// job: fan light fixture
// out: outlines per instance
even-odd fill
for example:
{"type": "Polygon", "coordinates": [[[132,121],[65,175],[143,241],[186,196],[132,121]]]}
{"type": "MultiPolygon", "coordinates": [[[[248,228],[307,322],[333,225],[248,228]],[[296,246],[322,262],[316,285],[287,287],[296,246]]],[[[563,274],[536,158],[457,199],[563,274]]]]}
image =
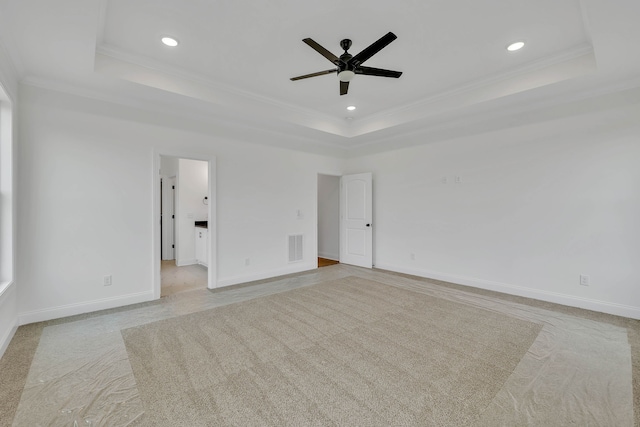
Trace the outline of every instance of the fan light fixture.
{"type": "Polygon", "coordinates": [[[176,47],[179,43],[176,39],[171,37],[166,36],[161,38],[161,40],[164,45],[171,47],[176,47]]]}
{"type": "Polygon", "coordinates": [[[517,42],[515,42],[507,46],[507,50],[511,52],[519,50],[524,47],[525,43],[521,41],[517,42]]]}
{"type": "Polygon", "coordinates": [[[345,71],[341,71],[338,75],[340,81],[343,82],[348,82],[352,80],[355,75],[356,74],[352,71],[348,70],[343,70],[345,71]]]}

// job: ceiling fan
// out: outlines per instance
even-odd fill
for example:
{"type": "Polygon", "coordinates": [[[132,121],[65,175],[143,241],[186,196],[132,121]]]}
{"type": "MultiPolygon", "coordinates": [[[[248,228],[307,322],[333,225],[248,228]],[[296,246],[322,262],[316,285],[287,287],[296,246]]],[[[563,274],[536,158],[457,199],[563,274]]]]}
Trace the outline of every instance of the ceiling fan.
{"type": "Polygon", "coordinates": [[[349,39],[344,39],[339,43],[344,52],[339,58],[310,38],[303,39],[304,42],[326,58],[337,67],[327,70],[314,73],[291,78],[294,81],[336,72],[340,81],[340,95],[347,94],[350,82],[356,74],[375,76],[399,78],[402,74],[402,72],[363,66],[362,64],[397,38],[391,31],[353,57],[348,51],[353,42],[349,39]]]}

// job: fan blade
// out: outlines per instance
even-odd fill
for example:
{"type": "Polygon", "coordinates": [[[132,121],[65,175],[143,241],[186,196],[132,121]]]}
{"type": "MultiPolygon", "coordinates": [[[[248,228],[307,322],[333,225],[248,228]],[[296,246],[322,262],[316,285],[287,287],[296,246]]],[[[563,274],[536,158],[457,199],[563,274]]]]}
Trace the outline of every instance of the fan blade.
{"type": "Polygon", "coordinates": [[[358,66],[363,63],[381,50],[398,37],[391,32],[390,32],[353,57],[348,61],[350,65],[358,66]]]}
{"type": "Polygon", "coordinates": [[[327,70],[309,74],[295,77],[294,77],[289,80],[293,81],[319,76],[329,74],[336,72],[337,72],[337,69],[329,69],[331,70],[327,70]]]}
{"type": "Polygon", "coordinates": [[[345,82],[341,81],[340,84],[340,95],[344,95],[347,94],[349,85],[349,81],[345,82]]]}
{"type": "Polygon", "coordinates": [[[310,38],[306,38],[302,41],[311,47],[326,58],[331,62],[337,65],[340,61],[340,59],[326,49],[310,38]]]}
{"type": "Polygon", "coordinates": [[[402,74],[402,72],[383,69],[368,67],[364,66],[360,66],[353,71],[357,74],[376,76],[386,77],[399,78],[402,74]]]}

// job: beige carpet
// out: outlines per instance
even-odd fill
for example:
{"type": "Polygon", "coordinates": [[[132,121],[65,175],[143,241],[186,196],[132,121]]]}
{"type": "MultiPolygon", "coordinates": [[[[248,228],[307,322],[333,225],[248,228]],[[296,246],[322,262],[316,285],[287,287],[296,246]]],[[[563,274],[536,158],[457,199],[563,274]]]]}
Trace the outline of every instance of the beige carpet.
{"type": "Polygon", "coordinates": [[[502,314],[416,293],[357,277],[342,279],[123,330],[122,334],[145,409],[140,425],[167,426],[243,425],[301,426],[314,425],[440,425],[469,425],[477,421],[537,336],[542,326],[502,314]]]}
{"type": "Polygon", "coordinates": [[[0,426],[11,426],[26,382],[28,373],[44,326],[42,323],[39,323],[22,326],[17,330],[11,343],[0,360],[0,426]]]}

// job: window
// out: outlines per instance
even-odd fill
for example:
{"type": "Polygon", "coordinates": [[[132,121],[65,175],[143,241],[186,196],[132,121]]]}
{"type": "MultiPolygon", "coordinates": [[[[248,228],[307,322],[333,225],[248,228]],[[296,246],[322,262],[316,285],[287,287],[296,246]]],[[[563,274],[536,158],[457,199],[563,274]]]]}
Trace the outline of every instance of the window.
{"type": "Polygon", "coordinates": [[[13,164],[14,153],[13,146],[13,111],[12,102],[0,85],[0,295],[13,279],[14,255],[14,217],[15,198],[13,164]]]}

